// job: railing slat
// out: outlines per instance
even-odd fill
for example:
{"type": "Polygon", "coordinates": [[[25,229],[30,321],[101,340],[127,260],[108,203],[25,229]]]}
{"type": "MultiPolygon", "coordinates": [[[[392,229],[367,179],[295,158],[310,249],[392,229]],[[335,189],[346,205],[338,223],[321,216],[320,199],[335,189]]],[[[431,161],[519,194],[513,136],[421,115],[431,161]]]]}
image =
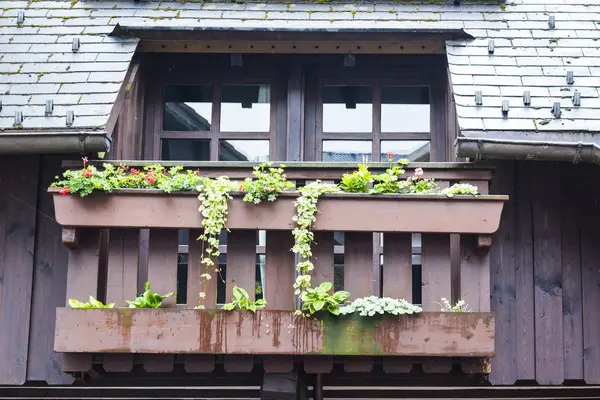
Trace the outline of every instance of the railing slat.
{"type": "Polygon", "coordinates": [[[490,283],[490,261],[488,248],[477,248],[477,238],[471,235],[460,235],[461,255],[461,297],[468,305],[472,311],[489,312],[491,308],[490,283]]]}
{"type": "Polygon", "coordinates": [[[265,269],[265,286],[263,293],[267,302],[267,308],[275,310],[290,310],[294,309],[294,254],[290,250],[294,244],[294,239],[290,232],[267,231],[266,246],[265,269]]]}
{"type": "Polygon", "coordinates": [[[151,285],[153,291],[162,295],[169,292],[174,292],[175,295],[162,301],[162,307],[175,307],[176,303],[177,280],[178,232],[176,229],[152,229],[150,232],[150,238],[148,262],[148,279],[151,285]]]}
{"type": "MultiPolygon", "coordinates": [[[[205,295],[203,303],[206,309],[212,309],[216,308],[217,300],[217,283],[221,276],[216,273],[213,267],[207,268],[200,262],[202,257],[202,241],[196,240],[201,234],[202,230],[190,230],[189,235],[188,258],[188,266],[187,297],[186,302],[188,307],[196,307],[199,303],[199,294],[204,291],[205,295]],[[205,273],[209,273],[212,279],[206,280],[200,276],[205,273]]],[[[216,264],[219,261],[214,258],[213,260],[216,264]]]]}
{"type": "Polygon", "coordinates": [[[214,371],[215,365],[215,355],[206,354],[208,355],[186,355],[184,361],[184,367],[186,372],[191,373],[209,373],[214,371]]]}
{"type": "Polygon", "coordinates": [[[441,303],[441,298],[451,299],[451,279],[450,238],[450,234],[422,234],[422,279],[423,283],[422,290],[422,303],[424,311],[439,311],[440,307],[437,303],[441,303]]]}
{"type": "Polygon", "coordinates": [[[410,302],[412,301],[412,235],[409,233],[384,233],[383,260],[383,276],[382,280],[383,286],[383,297],[403,298],[410,302]]]}
{"type": "Polygon", "coordinates": [[[353,298],[358,298],[373,295],[373,272],[372,268],[373,260],[373,243],[372,245],[373,234],[368,232],[345,232],[344,276],[344,289],[350,292],[353,298]]]}
{"type": "Polygon", "coordinates": [[[255,300],[256,272],[255,266],[256,264],[256,231],[252,230],[232,230],[228,235],[227,269],[226,272],[226,301],[229,302],[232,296],[234,285],[243,288],[248,292],[251,299],[255,300]]]}
{"type": "Polygon", "coordinates": [[[314,232],[314,241],[312,248],[313,257],[312,261],[315,268],[311,273],[312,277],[313,286],[316,286],[325,281],[334,283],[334,241],[333,232],[316,231],[318,232],[314,232]]]}
{"type": "MultiPolygon", "coordinates": [[[[78,247],[69,250],[66,292],[66,298],[67,302],[71,298],[86,302],[91,294],[98,299],[98,288],[99,266],[98,252],[100,237],[100,230],[92,228],[79,230],[78,241],[78,247]]],[[[62,368],[63,372],[85,372],[91,370],[92,366],[92,354],[71,354],[63,353],[62,368]]]]}

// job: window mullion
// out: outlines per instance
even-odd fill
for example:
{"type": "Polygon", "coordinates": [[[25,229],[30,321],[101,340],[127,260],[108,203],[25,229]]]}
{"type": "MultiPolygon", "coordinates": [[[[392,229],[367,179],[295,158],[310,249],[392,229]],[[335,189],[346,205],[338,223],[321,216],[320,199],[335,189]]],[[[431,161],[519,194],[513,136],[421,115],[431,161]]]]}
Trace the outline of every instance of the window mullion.
{"type": "Polygon", "coordinates": [[[372,151],[372,161],[380,161],[381,153],[381,144],[380,140],[381,126],[381,85],[374,85],[373,90],[373,95],[372,99],[373,107],[373,128],[372,151]]]}

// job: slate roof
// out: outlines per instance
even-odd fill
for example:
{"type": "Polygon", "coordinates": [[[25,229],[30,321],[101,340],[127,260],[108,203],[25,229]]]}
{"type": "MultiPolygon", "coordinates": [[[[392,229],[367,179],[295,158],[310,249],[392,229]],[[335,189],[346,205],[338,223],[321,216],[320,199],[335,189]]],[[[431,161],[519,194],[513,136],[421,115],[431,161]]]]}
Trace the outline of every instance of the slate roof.
{"type": "Polygon", "coordinates": [[[0,99],[2,103],[0,114],[0,129],[13,129],[15,109],[24,114],[23,130],[49,129],[68,130],[65,121],[66,110],[74,110],[75,118],[72,129],[101,129],[105,125],[137,44],[137,39],[106,36],[116,25],[144,27],[193,27],[295,29],[419,29],[464,28],[475,40],[448,41],[446,46],[460,129],[465,133],[484,131],[488,134],[509,135],[513,132],[578,132],[572,137],[581,137],[592,131],[600,131],[600,2],[593,0],[511,0],[501,4],[463,3],[458,7],[442,0],[398,2],[382,1],[347,4],[300,4],[267,2],[219,3],[181,0],[177,2],[92,1],[88,0],[44,1],[2,0],[0,20],[0,99]],[[44,116],[46,99],[53,99],[55,107],[52,116],[44,116]],[[554,102],[560,102],[562,114],[560,120],[551,114],[554,102]],[[501,111],[502,100],[510,100],[508,118],[504,118],[501,111]],[[581,107],[573,106],[572,98],[575,91],[581,92],[581,107]],[[81,38],[81,46],[78,52],[72,52],[73,37],[81,38]],[[532,96],[531,106],[524,106],[522,97],[525,90],[532,96]],[[482,91],[483,101],[481,107],[475,104],[475,91],[482,91]],[[567,84],[567,71],[574,72],[574,84],[567,84]],[[17,19],[18,11],[24,11],[25,21],[19,25],[17,19]],[[494,53],[488,53],[489,38],[494,40],[494,53]],[[549,27],[549,16],[555,17],[555,29],[549,27]]]}

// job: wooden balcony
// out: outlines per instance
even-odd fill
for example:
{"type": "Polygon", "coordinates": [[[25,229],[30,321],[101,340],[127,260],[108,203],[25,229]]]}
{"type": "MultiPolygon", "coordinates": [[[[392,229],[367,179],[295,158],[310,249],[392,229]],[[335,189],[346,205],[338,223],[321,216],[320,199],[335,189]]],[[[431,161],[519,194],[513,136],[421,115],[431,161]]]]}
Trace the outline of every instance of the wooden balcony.
{"type": "MultiPolygon", "coordinates": [[[[379,196],[348,194],[325,195],[320,201],[313,248],[315,271],[312,282],[334,281],[334,253],[343,253],[343,288],[353,293],[351,299],[373,295],[413,300],[413,233],[421,233],[422,313],[415,315],[369,317],[325,315],[317,319],[294,316],[295,255],[291,252],[295,192],[285,193],[275,202],[258,205],[244,203],[238,193],[229,204],[225,292],[229,300],[234,285],[254,288],[256,252],[265,251],[264,294],[268,303],[267,309],[259,312],[196,310],[203,267],[200,263],[201,243],[195,240],[202,233],[196,193],[165,194],[154,190],[128,190],[85,197],[62,196],[53,188],[56,219],[63,227],[63,240],[70,249],[66,298],[86,299],[90,294],[122,308],[139,293],[143,281],[150,280],[153,290],[162,293],[178,290],[178,255],[184,246],[188,254],[186,304],[176,304],[175,297],[165,300],[161,309],[152,310],[116,308],[87,310],[58,308],[54,351],[65,353],[64,371],[86,371],[92,368],[92,354],[100,354],[105,371],[131,370],[134,354],[142,356],[145,369],[159,371],[173,368],[173,355],[184,355],[187,371],[211,371],[219,354],[230,358],[229,371],[251,367],[253,357],[296,357],[308,372],[325,369],[331,357],[358,357],[363,366],[382,356],[389,370],[405,371],[398,361],[425,357],[443,366],[457,357],[473,370],[473,358],[488,358],[494,355],[494,320],[490,310],[490,276],[488,252],[491,234],[497,230],[505,196],[486,195],[492,172],[466,164],[421,164],[427,177],[435,178],[439,186],[464,181],[478,186],[482,196],[396,195],[379,196]],[[466,300],[473,313],[441,313],[438,303],[442,297],[466,300]],[[344,232],[344,248],[334,247],[334,232],[344,232]],[[257,246],[256,230],[266,230],[266,246],[257,246]],[[180,229],[190,229],[188,245],[178,242],[180,229]],[[315,367],[314,356],[322,356],[320,363],[315,367]]],[[[297,181],[334,180],[356,167],[348,164],[328,165],[286,163],[288,178],[297,181]]],[[[226,175],[235,180],[251,176],[250,164],[196,163],[203,175],[211,176],[226,175]]],[[[207,308],[218,309],[216,275],[206,293],[207,308]]],[[[487,364],[475,362],[477,371],[486,372],[487,364]]]]}

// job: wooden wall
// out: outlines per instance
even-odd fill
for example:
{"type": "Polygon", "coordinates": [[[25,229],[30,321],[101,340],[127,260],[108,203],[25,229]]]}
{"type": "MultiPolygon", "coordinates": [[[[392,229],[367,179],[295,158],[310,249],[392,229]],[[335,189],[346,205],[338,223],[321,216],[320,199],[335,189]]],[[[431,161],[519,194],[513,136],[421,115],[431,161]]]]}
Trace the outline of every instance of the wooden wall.
{"type": "MultiPolygon", "coordinates": [[[[513,197],[505,208],[500,230],[495,236],[491,254],[492,270],[492,308],[496,312],[497,338],[497,353],[492,366],[491,382],[496,385],[513,385],[517,380],[536,381],[541,384],[555,385],[584,380],[589,384],[600,384],[600,217],[600,167],[593,165],[578,165],[531,162],[498,162],[491,193],[508,193],[513,197]]],[[[60,227],[54,222],[52,200],[44,191],[50,181],[60,170],[61,156],[0,156],[0,385],[20,385],[28,381],[45,381],[51,384],[70,384],[73,378],[60,373],[60,357],[52,352],[55,307],[64,306],[65,296],[67,252],[60,239],[60,227]]]]}

